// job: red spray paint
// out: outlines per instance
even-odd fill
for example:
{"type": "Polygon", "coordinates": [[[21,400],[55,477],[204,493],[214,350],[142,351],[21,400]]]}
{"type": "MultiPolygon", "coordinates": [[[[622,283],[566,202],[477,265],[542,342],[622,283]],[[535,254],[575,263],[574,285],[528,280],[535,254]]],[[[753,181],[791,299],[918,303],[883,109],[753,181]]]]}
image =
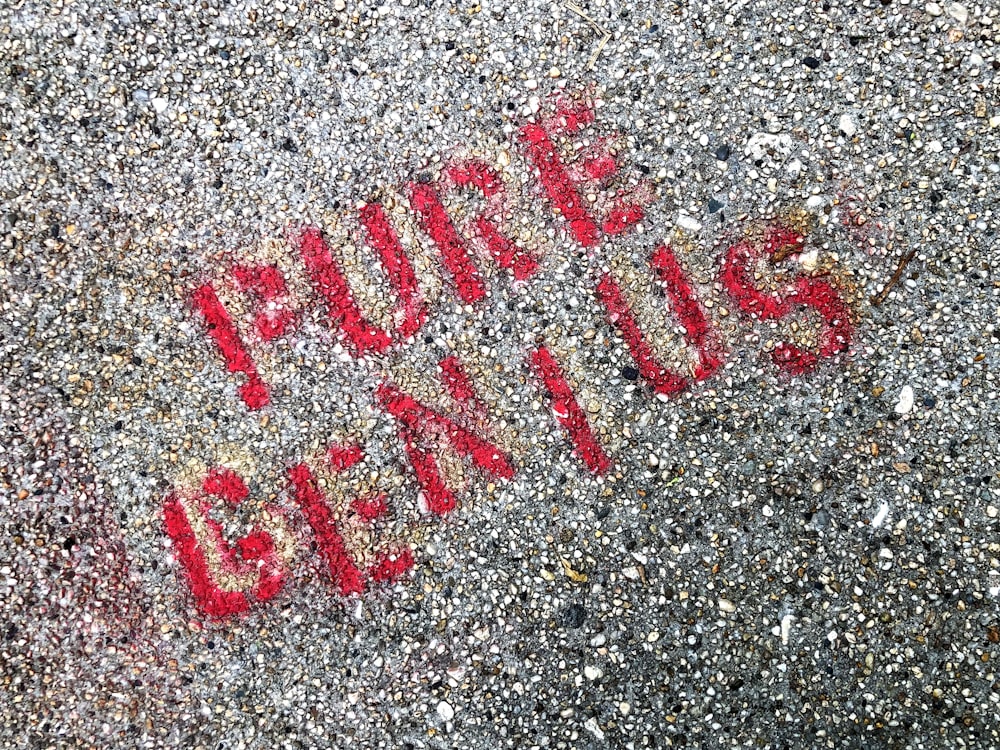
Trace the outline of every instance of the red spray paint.
{"type": "Polygon", "coordinates": [[[418,215],[422,229],[431,237],[441,254],[443,265],[453,279],[459,298],[467,304],[474,304],[486,296],[486,288],[481,274],[472,261],[470,254],[444,207],[435,189],[430,184],[413,182],[409,185],[411,207],[418,215]]]}
{"type": "Polygon", "coordinates": [[[593,474],[605,474],[612,464],[593,434],[585,414],[576,399],[557,362],[548,349],[543,346],[530,353],[529,362],[534,373],[543,383],[551,403],[551,407],[556,419],[566,432],[575,448],[575,452],[593,474]]]}
{"type": "MultiPolygon", "coordinates": [[[[272,536],[257,528],[230,546],[210,512],[212,497],[236,506],[249,494],[245,482],[228,469],[210,471],[194,500],[174,493],[165,500],[164,521],[199,608],[213,618],[238,613],[276,595],[285,581],[272,536]]],[[[604,237],[624,233],[643,220],[649,192],[645,188],[608,194],[620,171],[610,138],[594,138],[592,146],[576,149],[576,157],[563,158],[564,144],[594,122],[593,107],[585,103],[559,106],[554,117],[520,127],[517,135],[554,209],[566,220],[570,235],[585,248],[595,248],[604,237]],[[590,206],[585,201],[589,192],[601,196],[590,206]]],[[[519,282],[538,271],[537,259],[502,232],[504,186],[499,173],[481,161],[469,160],[447,166],[438,182],[409,184],[410,204],[438,252],[462,302],[475,303],[487,296],[487,286],[472,250],[484,250],[519,282]],[[462,190],[479,192],[484,208],[459,226],[444,207],[443,194],[462,190]]],[[[380,204],[362,205],[358,219],[397,299],[392,325],[383,328],[368,322],[356,301],[343,270],[317,228],[305,228],[294,240],[315,290],[354,357],[384,353],[418,333],[428,312],[412,265],[380,204]]],[[[510,478],[515,472],[509,455],[469,427],[481,423],[482,405],[460,361],[451,355],[439,363],[442,383],[457,406],[457,417],[435,411],[386,382],[377,388],[374,401],[398,422],[404,449],[431,512],[442,514],[456,507],[455,491],[443,479],[439,451],[452,451],[491,477],[510,478]]],[[[778,344],[771,356],[781,369],[797,375],[849,347],[853,332],[848,309],[836,287],[826,279],[800,275],[773,293],[757,286],[756,266],[763,257],[776,261],[802,247],[803,236],[784,226],[772,225],[759,245],[743,240],[727,249],[719,279],[741,310],[763,320],[778,320],[808,306],[823,320],[819,344],[813,352],[786,341],[778,344]]],[[[609,273],[599,277],[596,292],[610,322],[619,328],[643,378],[660,394],[672,394],[715,373],[723,363],[723,349],[671,247],[659,246],[650,265],[698,360],[688,378],[664,368],[658,361],[621,288],[609,273]]],[[[301,462],[289,470],[293,498],[302,511],[337,589],[343,594],[361,593],[368,583],[393,580],[414,566],[412,552],[405,548],[375,554],[363,570],[341,529],[377,524],[389,514],[389,502],[383,493],[351,498],[341,518],[309,466],[301,462]]],[[[543,385],[555,416],[580,460],[596,475],[612,467],[554,356],[544,345],[528,354],[530,368],[543,385]]],[[[258,409],[269,403],[269,393],[235,324],[210,283],[198,287],[191,297],[230,370],[246,376],[239,394],[250,409],[258,409]]],[[[287,334],[297,321],[283,276],[274,265],[236,265],[229,283],[250,297],[256,307],[253,327],[264,342],[287,334]]],[[[331,446],[325,454],[326,467],[336,475],[349,470],[365,458],[360,445],[331,446]]]]}
{"type": "MultiPolygon", "coordinates": [[[[518,246],[499,229],[498,217],[492,218],[485,213],[475,218],[473,223],[478,235],[495,261],[503,268],[510,270],[517,281],[523,281],[531,277],[538,269],[538,262],[530,252],[518,246]]],[[[504,191],[500,175],[490,167],[478,161],[467,161],[449,167],[446,171],[446,177],[458,188],[476,187],[483,195],[490,205],[490,214],[502,214],[504,191]]]]}
{"type": "MultiPolygon", "coordinates": [[[[301,509],[312,531],[322,558],[334,583],[342,595],[360,594],[365,590],[367,582],[383,583],[396,579],[414,566],[412,551],[404,547],[376,553],[374,562],[363,570],[358,565],[342,535],[340,521],[335,517],[328,497],[320,490],[316,477],[307,464],[301,463],[289,469],[294,499],[301,509]]],[[[350,508],[362,523],[370,525],[388,514],[388,504],[384,494],[379,493],[375,495],[351,499],[350,508]]],[[[360,446],[333,446],[327,451],[328,465],[336,474],[345,471],[363,458],[360,446]]]]}
{"type": "Polygon", "coordinates": [[[231,317],[219,300],[214,288],[209,282],[196,289],[192,296],[192,304],[200,312],[206,323],[209,335],[219,348],[230,372],[242,372],[246,377],[246,382],[239,387],[240,396],[249,409],[256,410],[268,404],[270,399],[268,388],[258,373],[256,366],[231,317]]]}
{"type": "Polygon", "coordinates": [[[379,204],[367,204],[359,210],[360,219],[367,231],[369,243],[374,247],[391,286],[399,297],[399,312],[401,320],[393,334],[368,322],[354,298],[340,264],[334,258],[320,231],[313,227],[302,231],[296,239],[302,259],[316,291],[324,300],[332,319],[344,334],[352,354],[357,357],[384,352],[395,341],[405,341],[418,331],[426,319],[427,313],[413,268],[397,236],[379,204]]]}
{"type": "Polygon", "coordinates": [[[698,350],[699,364],[694,370],[694,380],[700,381],[710,377],[723,363],[722,347],[717,334],[710,326],[703,309],[696,297],[690,282],[680,266],[671,247],[667,245],[661,245],[654,254],[651,263],[659,281],[671,302],[672,308],[685,331],[685,339],[698,350]]]}
{"type": "Polygon", "coordinates": [[[265,308],[256,315],[254,322],[255,329],[263,341],[270,341],[286,333],[295,321],[295,312],[290,308],[286,284],[278,268],[273,265],[238,265],[233,268],[233,275],[240,289],[255,296],[260,306],[265,308]]]}
{"type": "Polygon", "coordinates": [[[804,245],[804,236],[782,225],[773,225],[767,228],[763,247],[759,249],[744,239],[728,248],[720,276],[721,283],[743,311],[764,320],[779,320],[791,314],[801,307],[812,307],[823,321],[818,352],[809,351],[787,341],[777,344],[771,355],[777,366],[793,375],[803,374],[814,369],[822,358],[828,358],[849,348],[853,332],[849,309],[836,288],[824,279],[801,276],[777,294],[767,293],[755,285],[754,272],[756,261],[762,257],[773,257],[781,251],[797,252],[804,245]]]}
{"type": "Polygon", "coordinates": [[[606,140],[602,140],[584,157],[581,170],[571,170],[564,162],[555,141],[560,136],[574,134],[594,121],[594,113],[591,107],[583,103],[561,106],[554,117],[544,124],[528,123],[520,128],[519,138],[536,169],[543,187],[554,207],[568,223],[571,234],[578,243],[587,248],[597,247],[603,233],[612,235],[624,232],[644,219],[644,211],[639,202],[620,196],[614,203],[601,223],[585,206],[584,197],[586,182],[595,187],[602,187],[607,180],[618,173],[618,164],[606,140]]]}
{"type": "Polygon", "coordinates": [[[224,538],[220,524],[208,514],[212,507],[211,497],[222,499],[232,506],[238,506],[250,493],[241,478],[229,469],[218,468],[210,471],[203,482],[200,496],[184,502],[178,494],[172,493],[167,499],[163,508],[165,528],[174,545],[177,558],[183,567],[198,606],[208,617],[219,618],[247,611],[253,601],[263,602],[273,598],[283,586],[285,574],[276,554],[273,536],[256,527],[247,535],[238,539],[234,548],[224,538]],[[255,576],[256,581],[249,591],[224,589],[219,583],[206,555],[205,546],[211,544],[220,560],[222,571],[242,577],[255,576]],[[208,538],[199,538],[190,521],[188,513],[197,513],[208,530],[208,538]]]}
{"type": "Polygon", "coordinates": [[[512,478],[515,472],[509,459],[500,447],[480,437],[454,420],[432,410],[390,384],[382,384],[376,391],[376,402],[400,423],[400,432],[408,458],[424,494],[428,509],[434,513],[443,514],[455,508],[458,498],[442,479],[438,460],[434,454],[435,446],[448,447],[473,463],[476,467],[494,477],[506,479],[512,478]]]}
{"type": "Polygon", "coordinates": [[[671,395],[684,389],[686,385],[684,377],[667,369],[656,358],[651,346],[643,334],[619,286],[609,274],[604,274],[596,287],[598,297],[606,311],[608,320],[619,328],[630,352],[637,365],[640,375],[653,389],[656,394],[671,395]]]}

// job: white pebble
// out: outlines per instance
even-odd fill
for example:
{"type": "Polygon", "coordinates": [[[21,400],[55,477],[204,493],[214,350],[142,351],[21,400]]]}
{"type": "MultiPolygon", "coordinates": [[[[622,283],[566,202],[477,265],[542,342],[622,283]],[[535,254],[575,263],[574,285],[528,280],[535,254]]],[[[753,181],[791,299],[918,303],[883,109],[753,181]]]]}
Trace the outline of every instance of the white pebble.
{"type": "Polygon", "coordinates": [[[339,12],[345,10],[346,6],[345,0],[334,0],[333,6],[335,10],[339,12]]]}
{"type": "Polygon", "coordinates": [[[720,598],[718,601],[718,607],[722,612],[731,613],[736,611],[736,607],[734,603],[728,599],[720,598]]]}
{"type": "Polygon", "coordinates": [[[928,14],[932,16],[939,16],[942,14],[942,10],[939,4],[934,2],[926,3],[925,9],[928,14]]]}
{"type": "Polygon", "coordinates": [[[818,267],[819,257],[818,249],[814,248],[810,248],[809,250],[799,254],[798,259],[800,264],[806,272],[812,272],[818,267]]]}
{"type": "Polygon", "coordinates": [[[949,15],[961,24],[965,24],[968,19],[968,11],[965,6],[957,2],[953,2],[947,6],[946,10],[949,15]]]}
{"type": "Polygon", "coordinates": [[[454,708],[446,701],[441,701],[438,705],[436,711],[443,721],[450,721],[454,718],[455,712],[454,708]]]}
{"type": "Polygon", "coordinates": [[[898,401],[894,408],[895,413],[902,415],[908,414],[912,410],[914,403],[914,393],[911,386],[906,385],[901,389],[898,401]]]}
{"type": "Polygon", "coordinates": [[[848,138],[853,137],[857,130],[857,126],[852,117],[849,113],[845,113],[840,116],[838,123],[838,127],[848,138]]]}
{"type": "Polygon", "coordinates": [[[584,675],[588,680],[593,681],[598,679],[603,676],[603,672],[600,668],[595,666],[587,665],[584,669],[584,675]]]}
{"type": "Polygon", "coordinates": [[[780,634],[781,640],[784,645],[787,645],[789,641],[790,631],[791,625],[795,618],[792,614],[787,614],[782,617],[780,627],[780,634]]]}
{"type": "Polygon", "coordinates": [[[702,227],[702,225],[696,218],[684,213],[680,213],[677,220],[677,225],[683,229],[693,232],[699,231],[702,227]]]}
{"type": "Polygon", "coordinates": [[[167,108],[169,103],[166,98],[159,97],[155,97],[151,99],[151,103],[156,113],[159,114],[163,113],[167,108]]]}
{"type": "Polygon", "coordinates": [[[590,732],[599,740],[603,740],[605,736],[604,732],[600,727],[596,718],[592,717],[584,721],[584,727],[590,732]]]}
{"type": "Polygon", "coordinates": [[[889,504],[883,501],[876,514],[871,521],[871,525],[876,528],[880,527],[884,522],[888,515],[889,509],[889,504]]]}

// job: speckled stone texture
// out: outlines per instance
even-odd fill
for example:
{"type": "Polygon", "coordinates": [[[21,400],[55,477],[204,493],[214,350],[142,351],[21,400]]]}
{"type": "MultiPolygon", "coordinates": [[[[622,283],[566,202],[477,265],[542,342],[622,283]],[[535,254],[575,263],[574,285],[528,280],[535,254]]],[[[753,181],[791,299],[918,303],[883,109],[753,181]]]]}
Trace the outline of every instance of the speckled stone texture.
{"type": "Polygon", "coordinates": [[[990,2],[580,2],[219,3],[4,2],[0,19],[0,746],[15,748],[921,748],[1000,748],[1000,469],[998,457],[1000,97],[999,12],[990,2]],[[214,583],[245,593],[245,611],[213,618],[196,595],[182,545],[164,522],[167,498],[177,497],[214,583]],[[309,231],[324,239],[362,317],[386,330],[382,350],[357,351],[332,269],[301,250],[309,231]],[[267,391],[243,389],[250,371],[197,302],[210,285],[267,391]],[[656,387],[627,330],[629,315],[649,344],[648,356],[684,385],[656,387]],[[219,488],[201,507],[199,489],[220,466],[246,483],[219,488]],[[396,237],[364,223],[377,203],[396,237]],[[465,248],[482,285],[461,286],[465,248]],[[769,243],[777,226],[799,234],[802,243],[769,243]],[[557,193],[558,160],[578,194],[557,193]],[[460,182],[470,163],[498,176],[460,182]],[[808,301],[806,290],[830,289],[827,308],[808,301]],[[650,266],[670,246],[670,278],[650,266]],[[616,287],[630,315],[607,314],[616,287]],[[253,586],[270,570],[281,586],[253,586]]]}

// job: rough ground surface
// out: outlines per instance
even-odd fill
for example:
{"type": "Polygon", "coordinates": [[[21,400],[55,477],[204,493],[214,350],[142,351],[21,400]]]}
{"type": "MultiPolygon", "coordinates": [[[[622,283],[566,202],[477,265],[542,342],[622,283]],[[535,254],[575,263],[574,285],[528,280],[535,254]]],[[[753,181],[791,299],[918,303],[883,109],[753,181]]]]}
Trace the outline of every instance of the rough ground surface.
{"type": "MultiPolygon", "coordinates": [[[[464,748],[823,747],[1000,747],[1000,478],[997,451],[1000,273],[997,232],[1000,13],[990,3],[846,2],[587,3],[576,10],[555,2],[251,3],[3,2],[0,8],[0,608],[0,743],[5,747],[254,747],[464,748]],[[245,615],[214,622],[198,612],[162,525],[163,498],[220,463],[240,470],[254,496],[284,507],[297,545],[284,591],[245,615]],[[343,351],[288,239],[290,228],[315,224],[349,254],[357,201],[383,200],[427,291],[431,317],[411,344],[358,363],[343,351]],[[364,441],[369,467],[395,488],[385,530],[412,547],[416,568],[400,580],[345,599],[332,586],[287,495],[286,468],[349,436],[364,441]],[[435,363],[451,352],[463,359],[518,473],[506,482],[467,472],[459,508],[440,518],[421,509],[395,424],[372,401],[384,378],[433,397],[435,363]],[[789,336],[808,343],[811,314],[770,324],[739,313],[716,280],[726,246],[778,218],[808,227],[807,254],[780,267],[827,269],[852,307],[852,347],[800,377],[780,373],[765,351],[789,336]],[[541,259],[539,274],[516,288],[494,266],[482,265],[491,296],[462,307],[406,203],[404,184],[470,154],[501,170],[510,197],[506,228],[541,259]],[[597,100],[596,122],[583,137],[611,139],[621,168],[611,188],[643,185],[651,201],[641,226],[584,252],[552,209],[515,135],[523,123],[544,118],[559,97],[597,100]],[[612,268],[666,357],[685,358],[682,333],[654,292],[646,261],[656,245],[670,240],[725,348],[725,368],[677,397],[654,399],[593,295],[595,272],[612,268]],[[247,258],[279,264],[302,311],[295,332],[254,350],[273,403],[251,413],[190,303],[193,288],[247,258]],[[523,361],[528,345],[543,339],[557,356],[615,468],[598,479],[575,457],[523,361]]],[[[384,283],[376,272],[358,294],[376,315],[384,283]]],[[[372,269],[371,253],[358,241],[353,268],[372,269]]],[[[242,326],[250,315],[227,298],[242,326]]]]}

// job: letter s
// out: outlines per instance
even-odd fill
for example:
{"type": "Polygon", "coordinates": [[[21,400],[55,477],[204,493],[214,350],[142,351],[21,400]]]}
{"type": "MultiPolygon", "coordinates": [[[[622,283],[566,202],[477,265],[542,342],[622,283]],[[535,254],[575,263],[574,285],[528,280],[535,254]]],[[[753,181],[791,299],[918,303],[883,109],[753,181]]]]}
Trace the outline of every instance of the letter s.
{"type": "Polygon", "coordinates": [[[818,351],[810,351],[790,342],[781,341],[770,355],[777,366],[794,376],[814,370],[821,358],[827,358],[846,350],[850,346],[853,330],[849,309],[836,287],[825,279],[801,276],[775,294],[759,289],[754,282],[755,261],[765,256],[778,260],[788,254],[789,247],[794,254],[804,243],[804,237],[798,232],[782,225],[772,225],[767,228],[762,248],[756,246],[744,239],[728,248],[722,267],[720,278],[722,285],[742,310],[763,320],[778,320],[791,314],[799,307],[812,307],[822,320],[818,351]]]}

